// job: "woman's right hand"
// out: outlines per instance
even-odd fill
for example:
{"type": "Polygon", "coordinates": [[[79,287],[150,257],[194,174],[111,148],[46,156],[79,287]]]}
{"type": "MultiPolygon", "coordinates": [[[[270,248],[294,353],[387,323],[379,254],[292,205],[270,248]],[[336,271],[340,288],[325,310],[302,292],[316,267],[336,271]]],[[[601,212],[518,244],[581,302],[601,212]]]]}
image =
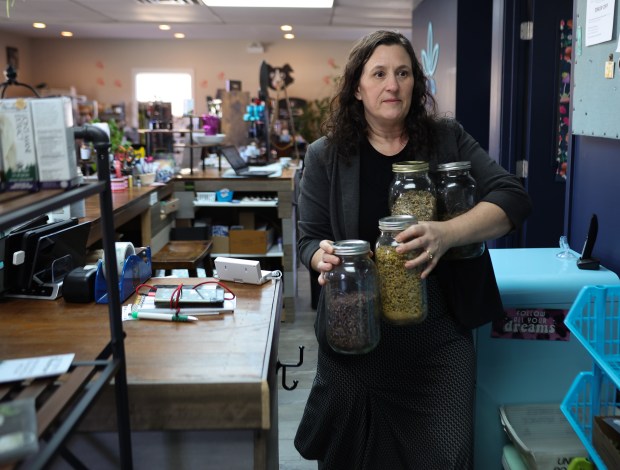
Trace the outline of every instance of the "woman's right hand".
{"type": "Polygon", "coordinates": [[[320,243],[320,249],[314,253],[312,265],[314,270],[320,273],[318,277],[318,282],[321,286],[325,285],[326,281],[324,277],[324,273],[331,271],[335,265],[339,264],[340,258],[333,254],[333,241],[329,240],[322,240],[320,243]]]}

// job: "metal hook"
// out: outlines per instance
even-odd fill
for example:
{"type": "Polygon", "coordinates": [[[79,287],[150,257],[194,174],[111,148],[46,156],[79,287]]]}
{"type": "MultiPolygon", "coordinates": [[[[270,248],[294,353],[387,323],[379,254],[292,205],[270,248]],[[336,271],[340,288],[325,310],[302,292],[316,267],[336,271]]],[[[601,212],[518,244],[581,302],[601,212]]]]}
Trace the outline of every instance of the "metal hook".
{"type": "Polygon", "coordinates": [[[276,365],[276,374],[281,367],[282,369],[282,387],[286,390],[290,391],[295,389],[298,384],[298,380],[293,380],[293,385],[289,387],[286,383],[286,367],[300,367],[303,363],[303,356],[304,346],[299,346],[300,353],[299,360],[297,364],[287,364],[281,363],[279,358],[276,365]]]}

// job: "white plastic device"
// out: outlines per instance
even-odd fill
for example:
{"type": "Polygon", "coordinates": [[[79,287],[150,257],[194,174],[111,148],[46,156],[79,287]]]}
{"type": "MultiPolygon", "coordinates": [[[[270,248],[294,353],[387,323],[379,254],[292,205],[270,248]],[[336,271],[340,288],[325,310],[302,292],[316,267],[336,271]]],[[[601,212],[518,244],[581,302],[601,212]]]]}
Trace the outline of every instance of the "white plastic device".
{"type": "Polygon", "coordinates": [[[250,260],[222,257],[217,257],[214,261],[217,276],[220,280],[259,285],[268,281],[271,277],[272,271],[261,270],[260,262],[256,260],[250,260]]]}

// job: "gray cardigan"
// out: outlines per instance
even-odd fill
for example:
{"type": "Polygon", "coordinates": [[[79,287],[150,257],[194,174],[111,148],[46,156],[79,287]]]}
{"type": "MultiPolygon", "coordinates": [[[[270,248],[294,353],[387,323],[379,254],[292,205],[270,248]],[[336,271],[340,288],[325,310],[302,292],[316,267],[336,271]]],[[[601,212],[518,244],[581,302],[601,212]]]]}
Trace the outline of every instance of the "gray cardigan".
{"type": "MultiPolygon", "coordinates": [[[[337,240],[358,238],[360,181],[360,158],[357,154],[346,163],[336,157],[335,150],[328,145],[325,136],[309,145],[304,160],[304,167],[300,185],[298,205],[299,213],[299,229],[300,235],[298,246],[302,263],[310,269],[311,258],[318,248],[322,239],[337,240]]],[[[520,227],[531,210],[531,202],[519,179],[497,164],[477,142],[454,120],[445,119],[438,122],[438,163],[467,160],[471,162],[471,174],[477,182],[480,200],[496,204],[503,209],[515,227],[520,227]]],[[[364,191],[373,191],[373,186],[369,185],[364,191]]]]}

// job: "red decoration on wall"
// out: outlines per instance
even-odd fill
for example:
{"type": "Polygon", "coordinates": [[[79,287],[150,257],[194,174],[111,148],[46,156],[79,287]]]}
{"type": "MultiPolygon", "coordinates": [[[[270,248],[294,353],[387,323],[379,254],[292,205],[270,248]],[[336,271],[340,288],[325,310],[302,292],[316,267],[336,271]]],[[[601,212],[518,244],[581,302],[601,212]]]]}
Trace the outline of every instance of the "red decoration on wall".
{"type": "Polygon", "coordinates": [[[323,82],[327,85],[329,85],[331,82],[331,77],[327,75],[323,77],[323,82]]]}
{"type": "Polygon", "coordinates": [[[100,69],[104,69],[104,65],[102,61],[98,60],[100,61],[97,61],[95,65],[96,65],[96,68],[100,69]]]}
{"type": "Polygon", "coordinates": [[[118,88],[122,88],[122,83],[119,79],[115,79],[114,82],[114,86],[118,88]]]}
{"type": "Polygon", "coordinates": [[[223,72],[219,72],[217,76],[218,79],[220,80],[224,80],[225,76],[225,73],[223,72]]]}
{"type": "Polygon", "coordinates": [[[200,82],[200,87],[203,88],[207,88],[208,84],[208,80],[205,79],[200,82]]]}
{"type": "Polygon", "coordinates": [[[337,66],[334,58],[329,58],[327,61],[328,65],[329,65],[333,68],[337,68],[337,66]]]}
{"type": "Polygon", "coordinates": [[[105,82],[103,78],[100,77],[96,79],[96,81],[97,85],[101,86],[105,86],[105,82]]]}

